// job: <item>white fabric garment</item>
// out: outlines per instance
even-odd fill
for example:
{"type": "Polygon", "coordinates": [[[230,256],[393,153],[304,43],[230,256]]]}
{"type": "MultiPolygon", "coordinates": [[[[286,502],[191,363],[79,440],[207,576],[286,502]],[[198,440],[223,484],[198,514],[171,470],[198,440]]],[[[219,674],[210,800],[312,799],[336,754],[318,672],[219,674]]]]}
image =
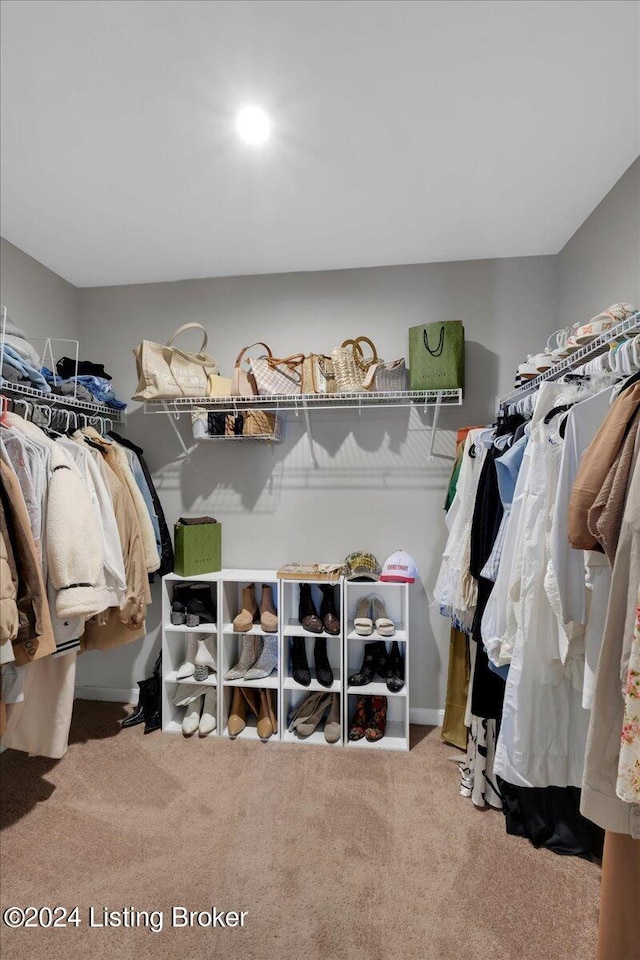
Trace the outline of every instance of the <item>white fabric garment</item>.
{"type": "Polygon", "coordinates": [[[613,388],[609,388],[574,405],[567,415],[565,437],[560,467],[550,542],[550,556],[557,583],[561,617],[564,623],[572,622],[587,624],[587,589],[585,579],[585,552],[571,548],[568,535],[568,509],[570,496],[580,463],[587,448],[601,425],[610,406],[613,388]]]}
{"type": "Polygon", "coordinates": [[[568,639],[551,606],[545,585],[548,562],[548,541],[562,449],[554,421],[547,425],[543,420],[550,409],[570,401],[565,384],[543,383],[539,391],[531,427],[531,434],[521,471],[526,477],[522,498],[520,529],[522,533],[518,546],[511,588],[516,629],[512,660],[506,683],[501,727],[498,740],[494,769],[507,782],[521,787],[579,786],[582,781],[588,714],[582,707],[584,656],[584,634],[572,629],[568,639]],[[559,651],[566,641],[568,648],[566,664],[562,664],[559,651]]]}
{"type": "Polygon", "coordinates": [[[585,709],[590,710],[592,706],[599,655],[603,637],[611,585],[611,569],[606,555],[595,551],[586,551],[587,561],[587,575],[586,579],[588,595],[588,612],[585,636],[585,667],[582,705],[585,709]]]}
{"type": "Polygon", "coordinates": [[[126,581],[122,549],[111,497],[96,463],[86,447],[75,441],[63,437],[57,442],[61,443],[75,461],[84,477],[101,526],[104,551],[103,583],[98,584],[97,588],[103,600],[103,611],[114,606],[119,608],[126,598],[126,581]]]}
{"type": "Polygon", "coordinates": [[[442,614],[451,617],[455,626],[467,633],[471,631],[477,596],[477,583],[469,574],[471,528],[476,494],[487,447],[479,441],[484,432],[484,428],[469,431],[465,441],[462,461],[455,498],[449,512],[455,511],[440,570],[434,590],[434,597],[442,614]],[[475,456],[471,457],[468,452],[475,447],[475,456]]]}
{"type": "Polygon", "coordinates": [[[7,705],[7,728],[2,738],[2,746],[27,752],[32,756],[36,755],[59,759],[66,753],[74,699],[77,652],[73,652],[61,657],[48,656],[29,664],[24,670],[24,701],[7,705]]]}

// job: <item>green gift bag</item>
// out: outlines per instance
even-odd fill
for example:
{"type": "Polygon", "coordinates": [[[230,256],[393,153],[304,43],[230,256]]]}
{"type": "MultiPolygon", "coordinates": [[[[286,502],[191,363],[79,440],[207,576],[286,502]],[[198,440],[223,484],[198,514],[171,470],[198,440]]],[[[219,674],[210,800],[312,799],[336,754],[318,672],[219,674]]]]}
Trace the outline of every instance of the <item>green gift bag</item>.
{"type": "Polygon", "coordinates": [[[205,573],[221,571],[221,524],[209,517],[181,519],[174,525],[175,556],[174,569],[179,576],[190,577],[205,573]]]}
{"type": "Polygon", "coordinates": [[[443,321],[409,328],[410,390],[438,390],[464,388],[464,373],[465,351],[463,323],[459,321],[443,321]]]}

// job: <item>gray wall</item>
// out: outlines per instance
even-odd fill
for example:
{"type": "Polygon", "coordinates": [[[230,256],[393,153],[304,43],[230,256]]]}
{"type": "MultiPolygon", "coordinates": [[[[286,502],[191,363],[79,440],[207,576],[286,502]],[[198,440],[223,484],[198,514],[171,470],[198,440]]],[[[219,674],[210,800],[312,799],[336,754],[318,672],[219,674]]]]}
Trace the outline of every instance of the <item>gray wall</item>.
{"type": "MultiPolygon", "coordinates": [[[[640,161],[636,161],[558,256],[221,279],[77,290],[4,240],[2,244],[2,302],[33,335],[80,336],[83,356],[104,361],[122,397],[129,398],[136,388],[132,349],[143,337],[163,341],[181,322],[200,321],[210,333],[209,350],[229,374],[238,349],[257,338],[266,339],[277,353],[330,349],[348,335],[370,334],[387,360],[407,353],[406,328],[431,319],[463,319],[467,338],[467,390],[463,407],[444,411],[434,462],[429,462],[424,416],[416,410],[317,413],[311,420],[319,468],[312,465],[302,422],[290,419],[285,442],[273,449],[237,444],[199,444],[188,463],[181,462],[178,441],[164,416],[144,416],[137,404],[131,404],[126,433],[145,448],[170,524],[181,514],[213,513],[224,525],[224,564],[230,566],[276,566],[287,559],[333,560],[360,546],[373,550],[381,560],[398,546],[407,549],[417,561],[422,581],[412,592],[412,616],[417,627],[411,652],[413,673],[412,708],[429,711],[444,705],[449,627],[428,602],[445,537],[442,508],[456,426],[491,420],[495,395],[510,388],[516,364],[529,352],[540,350],[550,332],[561,324],[587,319],[617,299],[640,304],[640,161]]],[[[129,691],[150,666],[159,631],[159,592],[156,586],[147,640],[116,651],[82,656],[77,677],[84,686],[129,691]]],[[[188,444],[190,427],[183,416],[178,426],[188,444]]]]}
{"type": "MultiPolygon", "coordinates": [[[[78,338],[77,291],[75,287],[4,239],[0,237],[0,303],[7,306],[9,315],[33,338],[47,337],[78,338]]],[[[71,345],[64,345],[64,354],[71,345]]],[[[42,346],[36,342],[36,348],[42,346]]]]}
{"type": "Polygon", "coordinates": [[[640,309],[640,158],[638,158],[580,227],[558,255],[559,295],[558,326],[565,326],[578,321],[585,322],[600,311],[616,301],[629,302],[640,309]]]}
{"type": "MultiPolygon", "coordinates": [[[[126,433],[145,448],[170,524],[182,514],[211,514],[223,523],[223,563],[228,566],[276,567],[288,560],[339,560],[356,547],[371,549],[382,562],[394,549],[404,548],[416,559],[422,582],[412,592],[412,708],[440,708],[444,702],[449,625],[427,601],[439,566],[445,535],[442,507],[454,448],[453,427],[492,419],[496,394],[510,388],[517,363],[527,351],[538,350],[554,326],[557,278],[555,257],[406,266],[333,272],[216,279],[80,290],[81,335],[89,353],[105,363],[124,397],[135,391],[135,368],[131,351],[142,337],[164,342],[177,326],[190,320],[202,323],[209,333],[209,349],[229,375],[238,350],[258,338],[266,340],[278,356],[297,351],[328,351],[347,337],[365,333],[374,339],[382,356],[389,359],[407,354],[407,328],[432,319],[462,319],[467,336],[467,388],[464,406],[444,412],[434,463],[428,460],[428,434],[418,411],[366,412],[336,411],[311,415],[319,468],[312,467],[302,421],[289,420],[285,442],[273,448],[242,444],[199,444],[188,464],[177,462],[180,447],[165,416],[147,416],[133,403],[126,433]]],[[[150,635],[143,646],[81,657],[78,680],[85,685],[127,686],[150,664],[158,629],[159,605],[154,605],[149,618],[150,635]]],[[[179,426],[188,441],[190,425],[183,416],[179,426]]]]}

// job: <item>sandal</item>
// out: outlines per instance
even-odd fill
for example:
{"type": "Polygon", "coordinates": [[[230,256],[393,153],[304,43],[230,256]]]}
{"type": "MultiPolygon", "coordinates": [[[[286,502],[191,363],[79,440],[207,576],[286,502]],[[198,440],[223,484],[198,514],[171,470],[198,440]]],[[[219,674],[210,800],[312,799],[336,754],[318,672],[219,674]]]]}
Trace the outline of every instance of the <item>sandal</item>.
{"type": "Polygon", "coordinates": [[[362,597],[357,604],[354,622],[354,628],[356,633],[361,636],[368,636],[372,634],[373,630],[373,621],[370,615],[370,599],[367,597],[362,597]]]}
{"type": "Polygon", "coordinates": [[[375,595],[370,598],[375,618],[375,627],[378,634],[384,637],[389,637],[395,635],[395,624],[388,616],[384,602],[381,597],[375,595]]]}

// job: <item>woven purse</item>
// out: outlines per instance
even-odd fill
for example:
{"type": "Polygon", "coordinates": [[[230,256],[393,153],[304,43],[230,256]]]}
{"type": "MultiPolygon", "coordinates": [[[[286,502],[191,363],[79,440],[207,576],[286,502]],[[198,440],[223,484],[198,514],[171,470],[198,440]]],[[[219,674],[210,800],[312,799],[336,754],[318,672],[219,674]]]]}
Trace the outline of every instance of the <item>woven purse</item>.
{"type": "Polygon", "coordinates": [[[372,374],[371,367],[380,363],[375,345],[368,337],[358,337],[351,340],[345,340],[340,347],[336,348],[332,351],[332,357],[337,393],[356,393],[365,392],[371,388],[372,374]],[[371,357],[365,358],[361,343],[367,344],[373,353],[371,357]]]}

